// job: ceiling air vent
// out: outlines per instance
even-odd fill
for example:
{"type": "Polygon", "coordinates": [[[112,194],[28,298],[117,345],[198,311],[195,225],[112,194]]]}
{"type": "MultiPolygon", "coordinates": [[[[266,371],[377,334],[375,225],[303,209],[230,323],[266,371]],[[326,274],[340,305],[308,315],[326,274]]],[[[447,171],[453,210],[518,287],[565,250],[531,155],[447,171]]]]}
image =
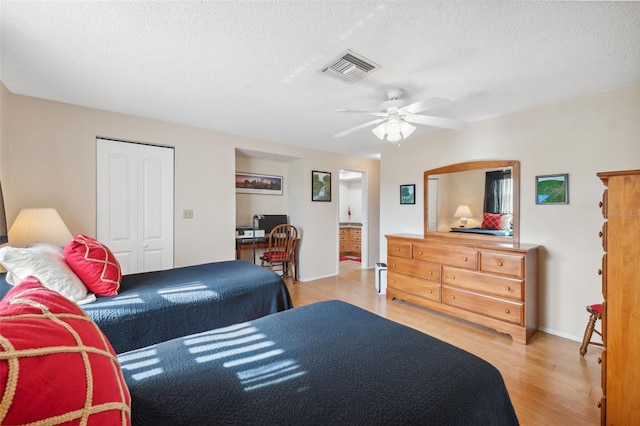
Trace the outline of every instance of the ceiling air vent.
{"type": "Polygon", "coordinates": [[[380,66],[358,54],[348,50],[345,53],[322,69],[322,73],[333,77],[350,84],[354,83],[361,80],[376,70],[380,68],[380,66]]]}

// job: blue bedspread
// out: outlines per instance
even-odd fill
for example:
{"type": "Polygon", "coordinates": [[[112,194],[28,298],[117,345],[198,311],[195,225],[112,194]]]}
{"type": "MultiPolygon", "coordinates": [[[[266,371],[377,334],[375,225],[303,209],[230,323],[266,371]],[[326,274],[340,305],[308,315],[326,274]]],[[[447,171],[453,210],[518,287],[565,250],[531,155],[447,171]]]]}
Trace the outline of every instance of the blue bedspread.
{"type": "MultiPolygon", "coordinates": [[[[287,287],[281,278],[272,271],[244,261],[234,260],[123,276],[119,296],[99,297],[96,302],[81,306],[106,335],[117,353],[128,351],[178,337],[254,319],[293,307],[287,287]]],[[[11,287],[2,279],[2,295],[11,287]]]]}
{"type": "Polygon", "coordinates": [[[132,397],[132,419],[134,425],[204,425],[223,424],[246,425],[305,425],[330,424],[353,425],[517,425],[518,421],[501,375],[492,365],[474,355],[412,329],[385,319],[347,303],[336,301],[327,301],[289,310],[252,321],[173,340],[118,356],[132,397]]]}

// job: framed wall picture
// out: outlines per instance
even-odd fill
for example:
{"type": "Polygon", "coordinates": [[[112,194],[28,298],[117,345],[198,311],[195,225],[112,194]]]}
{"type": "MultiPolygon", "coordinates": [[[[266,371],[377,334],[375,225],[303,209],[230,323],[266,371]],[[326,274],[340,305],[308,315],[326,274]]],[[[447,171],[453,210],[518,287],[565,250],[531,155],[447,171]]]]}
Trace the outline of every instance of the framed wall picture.
{"type": "Polygon", "coordinates": [[[283,195],[283,176],[277,176],[237,172],[235,177],[236,193],[251,194],[283,195]]]}
{"type": "Polygon", "coordinates": [[[331,172],[312,171],[312,201],[331,202],[331,172]]]}
{"type": "Polygon", "coordinates": [[[415,204],[415,184],[408,184],[406,185],[400,185],[400,204],[415,204]]]}
{"type": "Polygon", "coordinates": [[[556,174],[554,175],[546,175],[536,176],[535,180],[536,190],[536,204],[569,204],[569,199],[568,174],[556,174]]]}

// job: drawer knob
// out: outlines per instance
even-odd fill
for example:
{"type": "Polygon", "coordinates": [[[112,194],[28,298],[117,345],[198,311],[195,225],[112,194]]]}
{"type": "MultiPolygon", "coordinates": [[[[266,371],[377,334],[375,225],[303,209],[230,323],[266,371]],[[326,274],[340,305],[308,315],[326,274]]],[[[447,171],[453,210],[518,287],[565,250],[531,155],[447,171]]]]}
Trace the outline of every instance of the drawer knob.
{"type": "Polygon", "coordinates": [[[451,299],[455,299],[455,296],[450,296],[451,299]]]}
{"type": "Polygon", "coordinates": [[[599,408],[603,407],[602,406],[602,405],[601,401],[598,401],[597,406],[599,408]]]}
{"type": "Polygon", "coordinates": [[[602,275],[603,271],[600,269],[598,269],[597,273],[598,275],[602,275]]]}
{"type": "Polygon", "coordinates": [[[455,276],[452,275],[451,278],[453,281],[455,278],[455,276]]]}
{"type": "Polygon", "coordinates": [[[433,275],[432,271],[429,271],[428,273],[429,275],[433,275]]]}
{"type": "Polygon", "coordinates": [[[503,263],[499,261],[497,264],[499,266],[503,266],[503,263]]]}
{"type": "Polygon", "coordinates": [[[396,248],[396,251],[400,251],[400,248],[396,248]]]}
{"type": "Polygon", "coordinates": [[[601,200],[598,204],[599,207],[602,207],[603,206],[603,202],[601,200]]]}
{"type": "Polygon", "coordinates": [[[602,231],[601,230],[599,233],[598,231],[598,235],[601,239],[603,235],[602,231]]]}
{"type": "Polygon", "coordinates": [[[419,251],[419,254],[421,255],[424,253],[421,251],[419,251]]]}
{"type": "Polygon", "coordinates": [[[510,286],[505,286],[505,288],[507,291],[511,291],[511,290],[510,286]]]}
{"type": "Polygon", "coordinates": [[[467,257],[463,257],[463,261],[467,262],[466,261],[468,260],[467,257]]]}
{"type": "Polygon", "coordinates": [[[597,362],[599,364],[603,363],[602,362],[602,361],[601,357],[598,357],[597,362]]]}
{"type": "Polygon", "coordinates": [[[509,309],[505,309],[505,313],[508,314],[510,313],[510,310],[509,309]]]}
{"type": "Polygon", "coordinates": [[[430,294],[434,292],[432,290],[428,290],[428,294],[429,292],[430,294]]]}

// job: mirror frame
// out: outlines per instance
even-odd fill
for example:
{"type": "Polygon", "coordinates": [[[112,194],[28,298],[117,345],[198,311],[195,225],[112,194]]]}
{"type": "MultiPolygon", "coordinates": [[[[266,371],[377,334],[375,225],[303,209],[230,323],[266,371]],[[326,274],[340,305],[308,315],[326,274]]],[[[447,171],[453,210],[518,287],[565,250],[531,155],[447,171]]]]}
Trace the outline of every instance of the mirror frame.
{"type": "Polygon", "coordinates": [[[425,171],[423,184],[424,188],[424,236],[482,240],[496,242],[506,242],[519,243],[520,237],[520,162],[516,160],[484,160],[480,161],[475,161],[459,163],[425,171]],[[513,189],[513,235],[510,237],[506,237],[478,234],[464,234],[452,232],[442,232],[428,231],[428,182],[429,176],[442,174],[476,170],[493,169],[498,169],[504,167],[512,167],[513,189]]]}

